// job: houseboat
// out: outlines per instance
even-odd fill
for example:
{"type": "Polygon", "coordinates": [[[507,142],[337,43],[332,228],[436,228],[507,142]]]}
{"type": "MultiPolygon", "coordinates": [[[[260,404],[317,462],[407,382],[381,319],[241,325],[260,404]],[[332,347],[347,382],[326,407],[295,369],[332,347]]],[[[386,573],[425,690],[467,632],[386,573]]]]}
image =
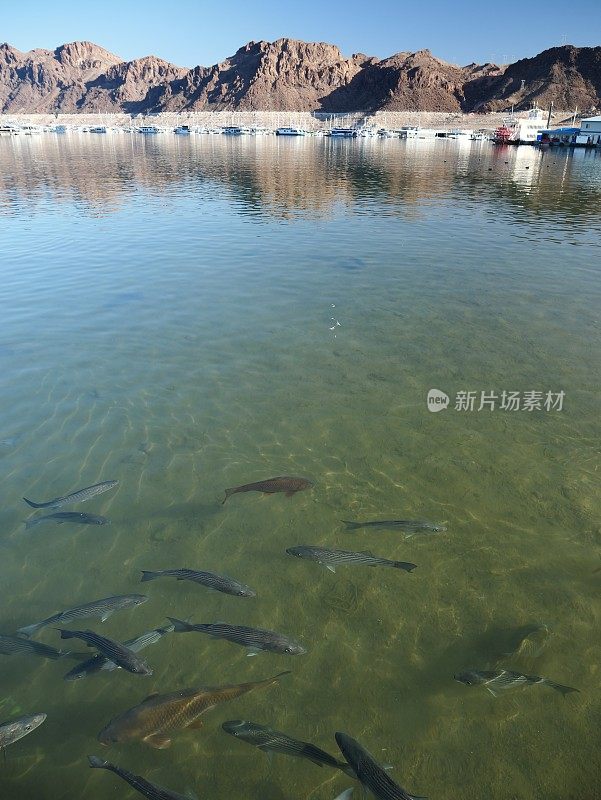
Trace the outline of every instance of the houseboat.
{"type": "Polygon", "coordinates": [[[137,127],[137,133],[148,134],[157,134],[161,132],[161,128],[155,126],[147,125],[137,127]]]}
{"type": "Polygon", "coordinates": [[[536,144],[539,138],[540,131],[544,128],[545,123],[544,112],[538,108],[533,108],[528,114],[527,118],[519,118],[511,117],[503,121],[502,125],[496,129],[493,137],[493,141],[498,144],[536,144]]]}
{"type": "Polygon", "coordinates": [[[174,128],[174,133],[178,135],[188,135],[192,132],[189,125],[181,125],[174,128]]]}
{"type": "Polygon", "coordinates": [[[278,136],[305,136],[307,132],[303,129],[295,127],[280,127],[276,129],[275,134],[278,136]]]}
{"type": "Polygon", "coordinates": [[[357,130],[350,128],[345,128],[337,127],[331,129],[328,133],[329,136],[333,138],[357,138],[357,130]]]}

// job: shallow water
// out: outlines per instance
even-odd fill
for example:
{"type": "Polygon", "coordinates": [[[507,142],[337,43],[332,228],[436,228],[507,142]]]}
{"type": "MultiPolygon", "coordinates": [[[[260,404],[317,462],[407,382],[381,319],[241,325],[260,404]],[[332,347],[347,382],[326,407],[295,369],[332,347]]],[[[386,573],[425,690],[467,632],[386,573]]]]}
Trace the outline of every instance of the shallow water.
{"type": "MultiPolygon", "coordinates": [[[[75,662],[0,655],[0,720],[41,710],[49,714],[45,725],[10,748],[0,770],[2,800],[135,797],[117,777],[87,767],[86,754],[95,753],[174,790],[230,800],[331,800],[350,784],[346,776],[301,760],[267,756],[220,731],[223,720],[243,718],[271,726],[337,754],[334,731],[347,731],[394,769],[391,775],[411,792],[441,800],[593,800],[599,796],[601,526],[599,452],[601,153],[495,148],[487,143],[305,140],[267,138],[84,136],[0,138],[1,392],[0,462],[4,476],[0,528],[3,634],[66,608],[112,594],[144,591],[150,601],[109,619],[77,623],[123,640],[163,623],[167,614],[200,622],[224,621],[279,630],[306,644],[307,656],[264,654],[251,659],[236,645],[195,634],[171,635],[142,653],[155,671],[149,679],[118,671],[67,684],[61,678],[75,662]],[[140,743],[101,748],[95,736],[111,718],[155,691],[258,680],[291,669],[279,686],[245,696],[206,713],[203,730],[177,733],[170,749],[155,751],[140,743]],[[26,496],[40,502],[112,478],[120,487],[72,509],[111,517],[111,526],[38,525],[25,533],[26,496]],[[455,395],[462,390],[483,391],[565,391],[562,411],[454,411],[455,395]],[[413,574],[386,568],[340,567],[336,573],[286,555],[285,548],[301,544],[361,550],[419,565],[413,574]],[[565,698],[545,686],[526,687],[498,696],[452,680],[463,669],[486,669],[498,664],[581,689],[565,698]],[[140,584],[140,571],[183,566],[224,572],[256,588],[257,598],[235,598],[169,579],[140,584]],[[223,488],[286,473],[312,478],[315,488],[292,497],[238,494],[222,506],[223,488]],[[394,518],[445,522],[447,533],[411,536],[375,528],[348,533],[341,521],[394,518]],[[506,656],[508,640],[525,625],[547,626],[548,634],[506,656]],[[433,415],[425,405],[431,387],[451,395],[450,408],[433,415]]],[[[38,639],[58,647],[58,633],[48,627],[38,639]]]]}

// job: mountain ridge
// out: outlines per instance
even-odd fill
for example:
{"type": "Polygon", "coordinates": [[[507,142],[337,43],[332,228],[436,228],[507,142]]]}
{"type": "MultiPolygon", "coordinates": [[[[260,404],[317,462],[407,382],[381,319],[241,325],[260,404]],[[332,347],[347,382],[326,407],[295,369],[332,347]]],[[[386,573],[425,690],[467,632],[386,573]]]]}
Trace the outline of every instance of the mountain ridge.
{"type": "Polygon", "coordinates": [[[66,43],[52,50],[40,48],[23,53],[7,43],[0,44],[0,113],[39,112],[119,112],[134,113],[225,110],[340,112],[361,111],[419,111],[476,112],[497,111],[513,106],[519,110],[535,104],[547,106],[553,101],[556,108],[589,110],[601,106],[601,47],[558,46],[508,65],[484,64],[454,65],[437,58],[427,49],[399,52],[383,59],[359,53],[346,57],[335,44],[281,38],[274,41],[251,41],[239,48],[232,56],[212,66],[180,67],[153,55],[127,61],[89,41],[66,43]]]}

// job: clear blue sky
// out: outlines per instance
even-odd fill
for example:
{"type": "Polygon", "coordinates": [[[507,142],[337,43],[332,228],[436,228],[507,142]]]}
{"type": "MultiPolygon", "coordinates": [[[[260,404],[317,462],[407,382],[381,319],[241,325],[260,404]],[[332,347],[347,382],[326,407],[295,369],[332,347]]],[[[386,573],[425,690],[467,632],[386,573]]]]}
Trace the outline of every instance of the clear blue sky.
{"type": "Polygon", "coordinates": [[[62,43],[83,39],[95,42],[127,60],[152,53],[181,66],[210,65],[226,58],[249,40],[273,40],[283,36],[337,44],[346,56],[358,51],[382,57],[404,50],[430,49],[437,57],[457,63],[513,60],[533,55],[548,47],[568,42],[580,46],[601,45],[601,0],[548,0],[544,3],[525,0],[411,0],[295,0],[195,0],[49,0],[0,0],[0,38],[21,50],[43,47],[52,49],[62,43]]]}

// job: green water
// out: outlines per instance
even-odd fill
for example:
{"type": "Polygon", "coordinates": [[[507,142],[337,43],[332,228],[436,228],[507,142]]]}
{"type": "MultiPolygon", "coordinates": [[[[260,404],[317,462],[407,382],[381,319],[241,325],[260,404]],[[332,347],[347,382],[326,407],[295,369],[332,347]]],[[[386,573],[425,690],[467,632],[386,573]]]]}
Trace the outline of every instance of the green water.
{"type": "MultiPolygon", "coordinates": [[[[299,760],[267,756],[221,731],[222,721],[239,718],[260,722],[337,753],[334,731],[348,732],[394,769],[391,775],[410,792],[438,800],[594,800],[600,796],[599,733],[601,726],[601,519],[599,455],[601,153],[500,149],[486,143],[300,140],[205,137],[56,136],[0,139],[0,354],[2,502],[0,510],[1,632],[6,633],[63,609],[113,594],[144,591],[150,601],[107,620],[77,623],[123,640],[163,623],[167,614],[200,622],[224,621],[281,631],[304,643],[309,653],[295,657],[266,653],[250,659],[242,648],[198,634],[170,635],[143,652],[155,674],[145,679],[120,670],[68,684],[61,678],[76,662],[0,655],[0,720],[41,710],[49,714],[45,725],[9,749],[0,769],[0,797],[45,800],[131,798],[137,795],[112,774],[87,768],[86,754],[97,754],[171,789],[217,800],[331,800],[352,783],[343,774],[299,760]],[[110,719],[155,691],[258,680],[291,669],[279,686],[245,696],[206,713],[203,730],[177,733],[170,749],[157,751],[138,743],[102,748],[95,736],[110,719]],[[499,663],[581,689],[565,697],[542,685],[498,695],[452,680],[460,670],[492,668],[515,631],[526,624],[546,625],[549,632],[499,663]],[[26,532],[24,495],[40,502],[112,478],[120,487],[72,509],[110,516],[110,527],[40,525],[26,532]],[[565,391],[562,411],[454,411],[455,394],[482,391],[565,391]],[[334,575],[316,563],[292,559],[284,549],[301,544],[361,550],[419,565],[412,574],[386,568],[340,567],[334,575]],[[185,567],[226,573],[256,588],[258,597],[244,600],[168,579],[140,585],[140,570],[185,567]],[[287,473],[312,478],[315,488],[294,497],[238,494],[222,506],[223,488],[287,473]],[[446,534],[406,538],[395,530],[346,532],[341,519],[424,519],[447,524],[446,534]],[[431,387],[451,395],[450,408],[434,415],[425,405],[431,387]]],[[[37,638],[58,647],[58,634],[50,627],[37,638]]]]}

